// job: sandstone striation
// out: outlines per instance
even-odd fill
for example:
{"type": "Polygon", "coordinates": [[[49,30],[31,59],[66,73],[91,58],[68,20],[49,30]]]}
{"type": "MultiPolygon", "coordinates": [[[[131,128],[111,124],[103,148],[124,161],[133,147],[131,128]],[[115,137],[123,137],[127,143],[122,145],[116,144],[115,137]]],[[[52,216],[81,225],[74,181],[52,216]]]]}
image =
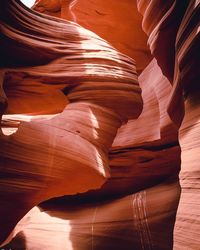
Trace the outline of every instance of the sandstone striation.
{"type": "Polygon", "coordinates": [[[2,0],[0,4],[0,113],[1,117],[0,156],[0,244],[12,249],[89,250],[109,249],[126,250],[132,249],[171,250],[198,250],[200,245],[199,224],[199,154],[200,150],[199,129],[200,96],[198,84],[199,76],[199,17],[200,5],[199,0],[184,1],[180,0],[161,1],[127,0],[122,1],[110,0],[106,1],[94,0],[37,0],[31,10],[17,0],[2,0]],[[10,233],[10,237],[3,243],[10,233]]]}
{"type": "MultiPolygon", "coordinates": [[[[93,33],[76,24],[52,17],[48,17],[26,9],[19,1],[1,1],[1,21],[2,37],[1,52],[5,59],[0,62],[5,73],[4,84],[10,98],[20,96],[21,102],[25,101],[20,93],[25,92],[27,97],[30,91],[42,98],[49,89],[42,90],[42,85],[54,85],[54,91],[59,91],[67,95],[70,102],[62,112],[53,118],[36,120],[28,122],[21,120],[17,132],[10,136],[1,135],[1,188],[0,192],[1,200],[1,223],[5,229],[0,235],[1,242],[5,239],[8,233],[20,218],[27,213],[30,208],[49,198],[66,194],[75,194],[100,187],[109,175],[108,151],[112,144],[118,128],[124,122],[131,118],[137,118],[142,108],[142,102],[135,69],[135,62],[129,57],[117,51],[105,41],[93,33]],[[14,214],[10,217],[12,206],[13,199],[18,205],[14,214]],[[12,61],[8,60],[11,54],[15,55],[12,61]]],[[[28,113],[41,114],[40,107],[44,113],[54,113],[56,108],[44,110],[41,106],[34,110],[33,103],[29,102],[30,113],[26,107],[23,111],[24,105],[19,106],[15,105],[15,113],[28,113]]],[[[13,113],[13,108],[8,105],[8,113],[13,113]]],[[[51,96],[53,100],[53,91],[51,96]]],[[[12,104],[16,104],[16,100],[12,104]]]]}
{"type": "Polygon", "coordinates": [[[46,14],[60,17],[67,20],[71,20],[94,32],[109,42],[119,51],[133,58],[137,62],[136,67],[140,74],[150,61],[152,57],[146,44],[147,38],[141,26],[142,18],[140,14],[137,10],[137,6],[136,1],[128,0],[121,1],[111,0],[104,1],[98,0],[91,0],[73,1],[75,0],[61,1],[58,0],[50,1],[55,4],[49,4],[49,1],[40,0],[35,4],[34,9],[46,14]]]}
{"type": "Polygon", "coordinates": [[[138,9],[143,15],[143,27],[149,36],[148,42],[152,52],[156,58],[163,72],[171,82],[173,87],[170,96],[168,107],[168,112],[171,118],[179,127],[179,141],[181,148],[181,171],[179,176],[182,192],[178,209],[174,234],[174,249],[198,249],[200,244],[199,239],[199,204],[198,200],[199,194],[199,188],[198,184],[199,174],[198,158],[199,146],[199,103],[198,99],[199,95],[199,87],[198,85],[200,60],[198,54],[200,43],[199,29],[200,25],[199,17],[200,5],[199,1],[169,1],[163,5],[156,0],[147,3],[146,1],[138,1],[138,9]],[[153,13],[160,13],[160,15],[153,15],[153,13]],[[166,49],[163,49],[164,45],[166,49]]]}

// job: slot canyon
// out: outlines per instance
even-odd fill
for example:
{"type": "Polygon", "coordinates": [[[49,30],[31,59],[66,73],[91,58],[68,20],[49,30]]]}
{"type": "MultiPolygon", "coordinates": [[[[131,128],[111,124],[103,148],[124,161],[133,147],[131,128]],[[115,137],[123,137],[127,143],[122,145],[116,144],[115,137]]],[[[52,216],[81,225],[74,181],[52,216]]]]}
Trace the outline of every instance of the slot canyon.
{"type": "Polygon", "coordinates": [[[1,120],[0,139],[0,250],[200,250],[200,88],[199,84],[200,78],[200,0],[39,0],[34,1],[0,0],[0,116],[1,120]]]}

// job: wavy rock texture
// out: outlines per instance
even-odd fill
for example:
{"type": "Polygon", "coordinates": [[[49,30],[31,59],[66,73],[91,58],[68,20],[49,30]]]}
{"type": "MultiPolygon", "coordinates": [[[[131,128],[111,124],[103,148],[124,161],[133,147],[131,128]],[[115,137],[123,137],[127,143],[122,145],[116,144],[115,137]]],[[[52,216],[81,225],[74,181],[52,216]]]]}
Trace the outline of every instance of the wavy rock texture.
{"type": "MultiPolygon", "coordinates": [[[[129,118],[137,118],[142,108],[142,101],[135,68],[135,62],[129,57],[117,51],[105,41],[93,33],[73,23],[42,15],[24,8],[20,1],[1,1],[1,51],[3,58],[1,65],[5,74],[4,83],[5,89],[8,99],[15,100],[8,107],[7,113],[53,113],[58,110],[53,107],[46,106],[47,110],[41,106],[41,102],[35,106],[37,100],[30,101],[28,108],[24,103],[27,97],[23,98],[31,93],[34,100],[34,95],[41,98],[48,92],[48,101],[53,103],[53,92],[57,91],[57,99],[61,94],[63,101],[66,94],[71,104],[67,105],[67,97],[65,103],[66,109],[54,118],[44,119],[38,119],[29,122],[21,121],[17,132],[10,136],[1,135],[1,188],[0,192],[1,200],[1,223],[4,230],[0,232],[0,241],[2,242],[19,219],[32,207],[44,200],[66,194],[74,194],[101,187],[109,175],[108,151],[112,144],[118,127],[129,118]],[[12,208],[11,200],[15,201],[18,205],[14,214],[10,215],[12,208]],[[8,59],[14,53],[13,61],[8,59]],[[53,86],[51,95],[48,91],[53,86]],[[43,91],[42,85],[47,86],[43,91]],[[16,104],[20,97],[19,105],[16,104]]],[[[63,109],[62,102],[58,108],[63,109]]]]}
{"type": "Polygon", "coordinates": [[[178,209],[174,234],[174,249],[199,249],[200,242],[199,241],[199,186],[198,182],[199,178],[199,166],[198,162],[199,142],[199,77],[199,71],[200,61],[198,53],[200,46],[200,35],[199,37],[200,24],[199,17],[200,5],[199,1],[191,0],[193,1],[169,1],[165,4],[162,4],[157,1],[138,1],[138,8],[143,15],[143,27],[149,36],[149,42],[151,49],[163,71],[171,81],[173,88],[170,97],[168,111],[174,122],[180,126],[179,131],[179,141],[181,148],[181,164],[180,181],[182,192],[178,209]],[[165,38],[171,32],[170,39],[165,38]],[[163,46],[169,49],[162,50],[163,46]]]}
{"type": "Polygon", "coordinates": [[[177,0],[179,1],[171,0],[167,1],[164,3],[162,3],[158,0],[150,1],[142,0],[138,0],[137,4],[139,12],[143,15],[143,20],[142,24],[143,30],[147,33],[148,37],[148,43],[151,51],[153,55],[157,58],[159,66],[160,66],[164,74],[171,80],[173,79],[175,58],[175,44],[176,36],[180,23],[185,11],[189,1],[185,1],[177,0]]]}
{"type": "Polygon", "coordinates": [[[172,245],[173,225],[179,194],[179,184],[172,180],[157,186],[125,196],[121,198],[97,201],[93,200],[88,201],[75,198],[66,198],[62,200],[54,200],[50,203],[37,207],[30,211],[27,215],[18,225],[15,230],[16,237],[7,247],[19,249],[48,249],[53,250],[58,247],[63,250],[96,249],[117,249],[121,250],[138,249],[171,249],[172,245]]]}
{"type": "Polygon", "coordinates": [[[185,100],[185,115],[179,131],[179,140],[182,152],[181,158],[182,166],[181,164],[180,182],[182,190],[175,228],[175,249],[198,249],[200,245],[200,201],[199,203],[200,189],[199,183],[200,175],[199,161],[200,143],[200,138],[199,134],[200,126],[200,91],[199,84],[200,74],[198,69],[200,68],[200,59],[198,55],[198,52],[200,48],[200,22],[199,18],[200,12],[200,1],[191,1],[187,9],[180,26],[176,41],[177,55],[177,64],[178,70],[176,75],[175,88],[178,89],[183,89],[185,100]],[[184,239],[181,235],[185,235],[184,239]]]}
{"type": "Polygon", "coordinates": [[[200,245],[199,224],[199,134],[199,56],[199,1],[160,1],[126,0],[122,2],[93,0],[50,0],[38,0],[33,8],[42,14],[27,9],[18,1],[1,1],[0,17],[1,29],[0,52],[3,56],[1,62],[1,102],[0,111],[4,113],[8,101],[7,115],[3,116],[1,124],[4,133],[11,133],[13,129],[18,131],[10,136],[1,135],[1,163],[0,210],[1,228],[0,235],[2,241],[21,218],[26,214],[13,230],[13,239],[7,247],[13,249],[61,249],[65,250],[134,249],[138,250],[146,249],[159,250],[163,249],[198,250],[200,245]],[[148,44],[154,59],[150,62],[152,57],[146,45],[147,39],[141,28],[148,34],[148,44]],[[37,206],[39,202],[62,195],[66,196],[45,202],[37,206]],[[142,91],[142,105],[138,81],[142,91]],[[12,214],[14,201],[17,206],[12,214]],[[140,75],[137,81],[136,69],[140,75]],[[90,31],[102,36],[102,39],[90,31]],[[136,8],[143,15],[142,19],[136,8]]]}
{"type": "Polygon", "coordinates": [[[74,0],[62,1],[56,0],[49,2],[50,1],[40,0],[35,4],[34,9],[43,13],[60,17],[65,19],[74,21],[84,27],[94,32],[112,44],[117,49],[121,52],[133,58],[137,63],[136,67],[139,74],[145,68],[150,61],[152,57],[146,44],[147,38],[141,27],[142,18],[137,9],[136,1],[128,0],[121,1],[111,0],[104,1],[98,0],[86,0],[78,1],[74,0]]]}
{"type": "Polygon", "coordinates": [[[180,182],[182,190],[178,211],[177,216],[175,228],[175,238],[174,249],[199,249],[200,241],[199,235],[200,213],[200,206],[199,201],[200,191],[199,180],[200,176],[199,163],[199,154],[200,150],[199,141],[199,131],[200,127],[199,122],[200,118],[199,117],[200,112],[199,103],[200,93],[196,91],[192,91],[185,102],[185,110],[186,114],[184,118],[183,122],[180,128],[179,139],[182,151],[181,160],[182,164],[181,165],[180,182]]]}

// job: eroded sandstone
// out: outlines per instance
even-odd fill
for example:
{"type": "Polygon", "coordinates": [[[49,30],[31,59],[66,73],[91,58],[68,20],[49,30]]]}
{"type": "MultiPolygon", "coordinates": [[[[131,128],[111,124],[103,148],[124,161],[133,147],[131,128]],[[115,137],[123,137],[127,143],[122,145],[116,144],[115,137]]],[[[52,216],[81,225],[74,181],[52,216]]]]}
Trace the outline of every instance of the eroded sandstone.
{"type": "Polygon", "coordinates": [[[1,200],[0,213],[1,227],[0,236],[2,242],[17,223],[11,237],[16,236],[8,246],[12,248],[57,249],[77,250],[88,249],[174,249],[197,250],[199,246],[199,96],[198,82],[199,78],[199,0],[187,1],[133,1],[127,0],[119,3],[115,0],[103,1],[98,0],[36,1],[32,11],[26,8],[18,1],[10,0],[0,2],[1,38],[0,44],[1,62],[1,87],[0,112],[4,114],[1,124],[1,181],[0,192],[1,200]],[[39,205],[43,200],[64,196],[39,205]],[[13,202],[17,205],[13,214],[13,202]],[[27,215],[17,224],[24,214],[27,215]]]}

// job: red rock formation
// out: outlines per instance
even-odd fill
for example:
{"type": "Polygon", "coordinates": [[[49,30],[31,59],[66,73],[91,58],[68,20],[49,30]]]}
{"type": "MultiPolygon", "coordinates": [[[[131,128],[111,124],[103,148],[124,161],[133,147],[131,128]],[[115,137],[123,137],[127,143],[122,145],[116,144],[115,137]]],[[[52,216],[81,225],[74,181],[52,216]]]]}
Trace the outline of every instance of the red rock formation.
{"type": "Polygon", "coordinates": [[[119,198],[100,201],[91,200],[85,201],[78,199],[69,199],[53,201],[40,207],[36,207],[27,214],[26,218],[20,223],[16,229],[17,237],[6,247],[23,249],[23,247],[30,249],[34,248],[39,249],[48,249],[52,250],[56,248],[71,250],[94,249],[116,249],[120,250],[139,249],[172,249],[173,222],[179,195],[179,187],[177,182],[169,181],[148,189],[119,198]]]}
{"type": "MultiPolygon", "coordinates": [[[[200,138],[199,134],[200,126],[199,122],[200,120],[200,90],[199,86],[200,72],[199,73],[200,63],[199,53],[200,45],[200,22],[199,18],[200,14],[200,1],[191,1],[184,16],[178,31],[176,42],[177,60],[177,69],[174,86],[174,92],[176,93],[177,88],[180,92],[183,88],[184,96],[185,115],[179,130],[179,140],[182,152],[181,157],[181,163],[180,182],[182,190],[177,217],[174,236],[175,240],[174,249],[198,249],[200,245],[200,204],[199,200],[200,194],[200,188],[199,184],[200,174],[199,162],[200,144],[200,138]]],[[[175,102],[177,98],[175,94],[173,95],[173,99],[175,102]]]]}
{"type": "Polygon", "coordinates": [[[186,8],[189,1],[185,1],[177,0],[179,1],[169,0],[162,4],[159,0],[150,1],[142,0],[138,0],[137,4],[139,12],[143,15],[143,19],[142,26],[144,30],[147,34],[149,38],[148,37],[148,42],[151,51],[153,55],[157,58],[159,66],[160,66],[164,74],[171,80],[173,79],[175,58],[175,43],[177,31],[186,8]]]}
{"type": "Polygon", "coordinates": [[[17,1],[1,1],[0,17],[1,27],[0,53],[4,56],[1,62],[1,113],[5,112],[7,97],[8,103],[7,116],[3,117],[1,124],[4,132],[19,128],[17,132],[7,137],[1,135],[0,221],[5,230],[0,232],[2,240],[18,221],[30,208],[47,199],[63,195],[68,195],[34,207],[17,225],[13,231],[14,240],[9,244],[8,248],[45,249],[72,249],[76,250],[89,249],[151,249],[155,250],[166,249],[195,250],[199,249],[199,160],[199,88],[197,84],[199,77],[199,1],[159,1],[127,0],[119,2],[112,0],[105,1],[95,0],[61,0],[38,0],[33,8],[42,14],[27,9],[17,1]],[[142,89],[143,109],[141,114],[141,98],[136,76],[135,63],[131,58],[135,59],[138,64],[137,71],[141,73],[138,80],[142,89]],[[146,45],[147,41],[142,29],[148,34],[148,44],[152,53],[155,58],[149,63],[151,56],[146,45]],[[178,176],[181,166],[180,176],[181,196],[178,176]],[[13,214],[13,201],[17,204],[13,214]],[[24,116],[10,115],[24,113],[24,116]],[[102,39],[90,31],[102,36],[102,39]],[[143,20],[137,10],[143,15],[143,20]]]}
{"type": "Polygon", "coordinates": [[[180,182],[182,191],[176,221],[174,236],[174,249],[199,249],[200,242],[199,241],[199,185],[198,186],[199,172],[198,156],[199,148],[199,100],[199,86],[198,88],[200,59],[198,53],[200,46],[200,35],[199,37],[200,23],[199,18],[200,4],[198,0],[186,1],[169,1],[165,4],[161,4],[160,2],[155,0],[147,4],[143,1],[138,1],[138,7],[144,16],[143,20],[144,28],[149,36],[149,42],[151,49],[163,71],[171,81],[173,88],[170,97],[168,111],[174,122],[180,126],[179,133],[179,140],[181,148],[181,163],[180,182]],[[169,39],[165,38],[171,32],[169,39]],[[159,13],[159,15],[152,15],[152,13],[159,13]],[[169,49],[162,50],[163,46],[169,49]],[[182,4],[183,8],[180,7],[182,4]]]}
{"type": "MultiPolygon", "coordinates": [[[[8,137],[1,134],[1,180],[1,188],[0,192],[1,202],[0,217],[4,230],[0,232],[0,242],[4,240],[12,228],[30,208],[44,200],[66,194],[75,194],[100,187],[108,176],[108,151],[116,134],[118,127],[129,118],[135,118],[141,113],[142,103],[135,70],[135,63],[131,58],[118,52],[106,42],[91,32],[82,28],[78,25],[42,15],[23,8],[22,4],[12,1],[1,1],[1,21],[2,35],[1,52],[4,57],[1,63],[6,75],[4,83],[10,97],[24,91],[28,94],[30,90],[28,86],[32,86],[31,93],[38,87],[35,96],[39,93],[42,97],[48,90],[40,91],[41,85],[57,85],[56,89],[66,93],[71,104],[59,115],[50,119],[41,119],[29,122],[21,122],[18,131],[14,134],[8,137]],[[15,213],[10,216],[13,200],[18,204],[15,213]],[[13,52],[15,56],[12,61],[7,60],[13,52]],[[7,89],[6,86],[13,83],[17,85],[7,89]]],[[[15,112],[27,112],[26,108],[16,106],[15,112]]],[[[55,108],[45,110],[41,107],[43,113],[50,113],[55,112],[55,108]]],[[[38,109],[34,110],[33,103],[29,108],[30,112],[38,113],[38,109]]],[[[21,102],[25,101],[21,95],[21,102]]]]}
{"type": "Polygon", "coordinates": [[[48,1],[43,0],[39,0],[34,7],[37,11],[56,16],[55,15],[65,19],[74,21],[84,27],[94,32],[112,44],[115,48],[136,60],[137,64],[137,71],[140,73],[151,60],[151,56],[146,43],[147,39],[146,35],[142,30],[141,24],[142,20],[141,15],[138,13],[137,8],[136,1],[128,0],[121,1],[111,0],[104,1],[98,0],[85,0],[79,1],[75,0],[61,1],[57,0],[51,1],[51,5],[48,1]]]}

